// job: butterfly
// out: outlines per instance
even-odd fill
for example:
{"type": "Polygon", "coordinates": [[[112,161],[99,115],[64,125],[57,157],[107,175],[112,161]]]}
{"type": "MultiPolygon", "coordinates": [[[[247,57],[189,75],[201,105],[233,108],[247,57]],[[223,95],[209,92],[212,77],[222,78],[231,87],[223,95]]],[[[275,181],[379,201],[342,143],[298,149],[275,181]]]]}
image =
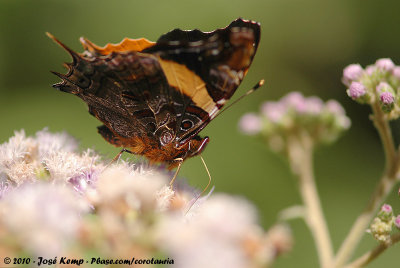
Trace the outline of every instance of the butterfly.
{"type": "Polygon", "coordinates": [[[47,34],[71,55],[73,62],[65,64],[68,69],[68,74],[54,73],[63,80],[52,87],[79,96],[88,106],[89,112],[104,124],[98,127],[98,131],[106,141],[117,147],[129,148],[129,152],[147,157],[151,163],[159,162],[164,163],[171,169],[177,166],[180,161],[200,154],[205,148],[209,141],[208,137],[201,138],[198,133],[208,125],[234,93],[245,76],[252,62],[257,50],[260,38],[260,23],[237,18],[226,27],[209,32],[203,32],[197,29],[188,31],[179,29],[175,29],[161,36],[155,43],[144,38],[136,39],[125,38],[119,44],[108,44],[102,48],[83,38],[79,39],[84,48],[84,53],[76,53],[51,35],[47,34]]]}

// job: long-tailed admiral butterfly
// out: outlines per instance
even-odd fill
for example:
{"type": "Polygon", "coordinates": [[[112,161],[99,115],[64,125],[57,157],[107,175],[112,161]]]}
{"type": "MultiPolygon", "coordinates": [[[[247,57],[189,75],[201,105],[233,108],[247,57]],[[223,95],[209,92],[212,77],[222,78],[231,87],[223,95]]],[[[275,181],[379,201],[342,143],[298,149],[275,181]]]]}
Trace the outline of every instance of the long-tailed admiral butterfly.
{"type": "Polygon", "coordinates": [[[197,30],[186,31],[178,29],[173,30],[161,36],[155,43],[144,38],[138,39],[125,39],[118,44],[108,44],[102,48],[83,38],[79,39],[85,50],[83,53],[76,53],[49,34],[49,36],[64,48],[72,56],[73,62],[66,64],[69,70],[67,74],[54,73],[63,81],[52,86],[58,89],[76,95],[86,102],[89,108],[89,112],[104,124],[97,129],[105,140],[118,147],[129,148],[130,152],[147,157],[152,162],[164,162],[171,168],[178,166],[178,159],[183,160],[200,154],[209,141],[208,137],[201,138],[198,134],[218,113],[224,105],[232,96],[246,74],[256,52],[260,38],[260,25],[256,22],[244,20],[239,18],[226,27],[210,32],[204,32],[197,30]]]}

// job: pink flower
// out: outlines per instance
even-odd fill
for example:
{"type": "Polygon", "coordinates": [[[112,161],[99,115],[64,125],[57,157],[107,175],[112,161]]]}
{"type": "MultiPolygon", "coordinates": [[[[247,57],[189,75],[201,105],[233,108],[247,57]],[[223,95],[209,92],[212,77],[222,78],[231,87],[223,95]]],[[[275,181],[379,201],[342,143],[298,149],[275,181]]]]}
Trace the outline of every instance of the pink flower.
{"type": "Polygon", "coordinates": [[[384,204],[381,208],[380,212],[378,214],[378,218],[382,221],[386,222],[387,223],[393,220],[393,212],[392,207],[388,204],[384,204]]]}
{"type": "Polygon", "coordinates": [[[356,81],[360,78],[363,73],[363,71],[362,67],[358,64],[350,64],[352,65],[348,65],[343,71],[343,80],[344,84],[348,86],[352,81],[356,81]]]}
{"type": "Polygon", "coordinates": [[[361,83],[357,82],[352,82],[348,91],[347,92],[349,96],[353,99],[357,99],[365,95],[366,94],[366,90],[365,86],[361,83]]]}
{"type": "Polygon", "coordinates": [[[390,58],[381,58],[383,59],[378,59],[375,64],[377,68],[381,69],[385,71],[391,71],[393,70],[395,66],[393,62],[390,58]]]}
{"type": "Polygon", "coordinates": [[[392,93],[390,92],[384,92],[380,94],[380,99],[383,104],[388,105],[393,104],[394,102],[394,97],[392,93]]]}
{"type": "Polygon", "coordinates": [[[285,104],[280,102],[273,102],[267,101],[262,105],[261,110],[262,114],[269,120],[272,122],[276,123],[277,122],[283,117],[287,110],[287,108],[285,104]]]}
{"type": "Polygon", "coordinates": [[[368,65],[365,70],[365,71],[368,75],[372,75],[375,70],[376,70],[376,66],[374,65],[368,65]]]}
{"type": "Polygon", "coordinates": [[[398,215],[395,219],[394,223],[397,228],[400,229],[400,215],[398,215]]]}
{"type": "Polygon", "coordinates": [[[376,89],[378,93],[382,93],[383,92],[391,89],[391,87],[388,83],[384,82],[380,82],[376,88],[376,89]]]}
{"type": "Polygon", "coordinates": [[[254,135],[261,131],[262,123],[261,124],[261,119],[257,114],[253,113],[248,113],[244,115],[243,115],[240,120],[239,123],[239,129],[244,133],[248,135],[254,135]]]}
{"type": "Polygon", "coordinates": [[[340,104],[340,103],[335,100],[330,100],[326,102],[326,107],[328,111],[334,114],[339,115],[345,115],[345,111],[341,105],[340,104]]]}
{"type": "Polygon", "coordinates": [[[306,99],[307,112],[314,115],[318,114],[322,111],[324,104],[322,100],[320,98],[312,96],[306,99]]]}
{"type": "Polygon", "coordinates": [[[306,106],[305,98],[303,96],[300,92],[292,92],[283,97],[282,102],[288,106],[289,107],[294,108],[296,112],[302,113],[305,112],[307,107],[306,106]]]}
{"type": "Polygon", "coordinates": [[[390,213],[392,212],[392,208],[389,204],[385,204],[381,207],[381,211],[386,213],[390,213]]]}
{"type": "Polygon", "coordinates": [[[397,78],[398,79],[400,79],[400,66],[396,66],[392,71],[393,76],[397,78]]]}

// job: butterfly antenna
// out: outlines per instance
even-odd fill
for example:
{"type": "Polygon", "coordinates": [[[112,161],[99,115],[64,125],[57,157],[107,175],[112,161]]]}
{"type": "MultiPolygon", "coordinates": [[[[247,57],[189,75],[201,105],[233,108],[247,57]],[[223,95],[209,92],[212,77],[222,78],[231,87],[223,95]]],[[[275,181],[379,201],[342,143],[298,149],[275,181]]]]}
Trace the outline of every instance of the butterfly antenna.
{"type": "Polygon", "coordinates": [[[186,214],[188,213],[193,206],[198,200],[205,192],[209,187],[211,185],[211,181],[212,181],[211,175],[207,166],[202,156],[200,155],[201,160],[207,172],[209,179],[208,183],[204,189],[202,191],[195,199],[189,207],[185,213],[186,214]]]}
{"type": "Polygon", "coordinates": [[[220,115],[225,111],[227,110],[242,99],[247,96],[254,92],[260,87],[264,85],[265,81],[266,80],[262,79],[260,81],[249,90],[243,95],[241,96],[237,99],[231,103],[214,117],[213,119],[214,119],[220,115]]]}
{"type": "Polygon", "coordinates": [[[179,161],[179,163],[176,171],[173,177],[170,182],[170,186],[172,189],[173,184],[176,179],[179,172],[181,168],[181,166],[183,162],[183,158],[178,158],[173,160],[178,161],[179,161]]]}

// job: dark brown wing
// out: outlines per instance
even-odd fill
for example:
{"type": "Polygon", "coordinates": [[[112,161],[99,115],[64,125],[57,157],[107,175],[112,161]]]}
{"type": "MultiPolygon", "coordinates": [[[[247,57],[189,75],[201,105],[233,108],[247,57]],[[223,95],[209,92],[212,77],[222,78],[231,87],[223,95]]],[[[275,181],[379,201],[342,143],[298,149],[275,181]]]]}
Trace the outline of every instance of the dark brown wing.
{"type": "MultiPolygon", "coordinates": [[[[152,136],[158,127],[165,122],[165,113],[174,114],[173,108],[169,104],[169,86],[157,58],[153,55],[132,51],[123,52],[109,45],[104,48],[99,48],[86,40],[82,40],[86,49],[82,55],[74,52],[56,40],[61,45],[72,55],[73,62],[67,65],[70,71],[65,75],[56,73],[63,81],[53,86],[63,91],[77,95],[89,105],[89,112],[103,122],[104,126],[100,127],[99,131],[107,141],[118,146],[125,146],[118,143],[117,135],[125,139],[137,136],[152,136]],[[101,53],[110,53],[105,56],[101,53]],[[117,51],[108,52],[113,49],[117,51]]],[[[169,119],[174,122],[174,117],[169,119]]]]}
{"type": "Polygon", "coordinates": [[[183,106],[183,111],[178,114],[176,130],[176,139],[179,145],[185,144],[202,130],[216,115],[225,103],[235,92],[248,70],[256,52],[260,38],[260,24],[238,18],[225,28],[216,30],[212,32],[202,32],[198,30],[186,31],[176,29],[160,37],[156,44],[143,50],[144,53],[149,53],[157,56],[166,77],[173,91],[178,91],[182,96],[173,96],[173,100],[183,106]]]}
{"type": "Polygon", "coordinates": [[[100,48],[82,37],[81,41],[85,49],[84,53],[80,54],[74,52],[51,36],[57,42],[71,54],[73,62],[67,65],[70,71],[65,75],[56,73],[63,81],[54,85],[57,89],[77,95],[88,104],[90,112],[105,124],[98,129],[104,138],[111,143],[118,146],[131,146],[125,142],[131,138],[146,136],[152,141],[169,141],[171,133],[178,148],[192,139],[213,119],[224,104],[233,94],[246,74],[255,54],[260,38],[260,25],[255,22],[238,19],[225,28],[205,33],[198,30],[186,31],[176,29],[160,37],[156,43],[143,39],[124,39],[120,44],[110,44],[100,48]]]}

